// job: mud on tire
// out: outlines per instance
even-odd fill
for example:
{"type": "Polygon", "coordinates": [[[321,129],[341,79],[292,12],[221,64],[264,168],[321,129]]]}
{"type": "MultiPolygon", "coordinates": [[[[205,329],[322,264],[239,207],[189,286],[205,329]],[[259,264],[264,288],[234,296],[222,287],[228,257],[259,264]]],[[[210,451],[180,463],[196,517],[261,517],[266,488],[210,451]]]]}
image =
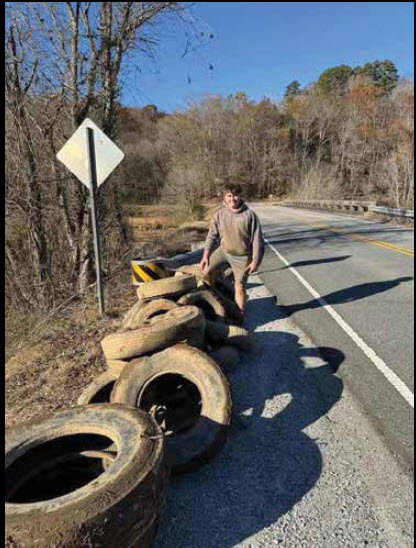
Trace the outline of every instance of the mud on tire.
{"type": "Polygon", "coordinates": [[[174,277],[158,280],[144,284],[137,289],[137,295],[140,300],[146,300],[164,297],[174,298],[179,297],[192,290],[197,289],[197,280],[195,276],[187,274],[179,277],[174,277]]]}
{"type": "Polygon", "coordinates": [[[49,419],[20,427],[7,436],[5,451],[5,536],[10,546],[37,547],[89,546],[112,548],[132,545],[133,538],[139,546],[150,547],[160,507],[163,501],[167,480],[163,437],[156,421],[139,410],[109,404],[78,407],[59,412],[49,419]],[[117,456],[108,470],[104,471],[100,452],[112,444],[116,446],[117,456]]]}
{"type": "Polygon", "coordinates": [[[218,323],[207,321],[206,324],[206,332],[207,338],[215,344],[224,344],[231,345],[244,350],[250,350],[253,345],[252,335],[246,329],[232,325],[225,325],[218,323]]]}
{"type": "Polygon", "coordinates": [[[171,300],[165,299],[156,299],[154,300],[142,302],[140,307],[129,317],[128,325],[124,324],[120,330],[121,331],[126,331],[140,328],[147,322],[156,317],[161,318],[165,313],[177,308],[177,304],[171,300]]]}
{"type": "Polygon", "coordinates": [[[202,290],[185,295],[178,300],[178,304],[184,306],[196,306],[204,312],[206,319],[213,321],[224,321],[227,315],[224,307],[220,299],[210,290],[202,290]]]}
{"type": "Polygon", "coordinates": [[[172,470],[177,473],[190,471],[207,462],[217,453],[226,441],[231,414],[232,402],[228,381],[217,364],[206,354],[185,344],[180,344],[152,356],[132,361],[119,378],[112,393],[112,402],[132,406],[136,405],[155,415],[168,433],[166,437],[167,457],[172,470]]]}
{"type": "Polygon", "coordinates": [[[89,384],[78,398],[77,405],[81,406],[98,403],[109,403],[110,401],[111,392],[120,374],[114,370],[109,370],[100,375],[89,384]]]}
{"type": "Polygon", "coordinates": [[[157,317],[144,324],[140,329],[124,332],[118,332],[105,337],[101,344],[107,360],[121,360],[138,357],[148,353],[163,349],[182,341],[188,341],[191,345],[200,347],[204,344],[205,336],[205,319],[203,314],[197,307],[177,307],[164,315],[161,320],[157,317]]]}

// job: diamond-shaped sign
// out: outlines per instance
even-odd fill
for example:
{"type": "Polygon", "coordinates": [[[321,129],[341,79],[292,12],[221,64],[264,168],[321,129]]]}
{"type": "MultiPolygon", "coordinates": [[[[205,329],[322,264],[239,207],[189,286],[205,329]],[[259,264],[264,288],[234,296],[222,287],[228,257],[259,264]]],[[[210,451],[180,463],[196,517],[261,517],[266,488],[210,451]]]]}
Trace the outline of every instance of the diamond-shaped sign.
{"type": "Polygon", "coordinates": [[[125,155],[104,133],[101,129],[89,119],[85,120],[57,154],[57,158],[86,186],[90,188],[88,157],[87,128],[91,128],[94,132],[95,151],[97,175],[97,186],[101,186],[109,176],[121,162],[125,155]]]}

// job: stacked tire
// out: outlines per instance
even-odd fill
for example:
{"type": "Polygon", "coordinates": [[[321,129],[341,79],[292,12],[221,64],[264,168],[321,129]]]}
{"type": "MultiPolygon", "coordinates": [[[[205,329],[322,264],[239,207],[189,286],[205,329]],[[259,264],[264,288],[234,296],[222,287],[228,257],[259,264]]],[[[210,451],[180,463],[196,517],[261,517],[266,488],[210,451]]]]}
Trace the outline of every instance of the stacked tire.
{"type": "Polygon", "coordinates": [[[232,402],[227,373],[238,365],[241,350],[250,349],[251,339],[249,333],[241,328],[232,324],[239,314],[236,305],[219,292],[204,285],[202,276],[196,265],[181,269],[177,276],[142,285],[137,291],[139,300],[126,314],[118,331],[105,338],[101,343],[107,362],[108,370],[92,383],[80,397],[79,405],[108,402],[137,407],[151,414],[158,422],[165,434],[168,465],[175,474],[194,470],[211,459],[225,443],[231,418],[232,402]]]}
{"type": "Polygon", "coordinates": [[[232,413],[232,400],[227,372],[238,364],[240,351],[251,347],[250,333],[235,325],[239,318],[235,305],[220,292],[206,286],[196,265],[189,270],[180,272],[177,276],[144,284],[137,289],[138,301],[125,315],[118,330],[101,341],[108,369],[90,384],[78,398],[78,407],[57,413],[50,419],[21,427],[8,436],[5,455],[6,477],[6,547],[75,547],[79,546],[149,548],[153,545],[160,508],[163,504],[169,473],[190,472],[207,463],[217,454],[226,442],[232,413]]]}
{"type": "Polygon", "coordinates": [[[231,417],[232,403],[229,385],[226,377],[215,361],[202,351],[185,344],[178,344],[154,355],[133,360],[125,369],[114,386],[111,396],[111,402],[131,406],[137,406],[146,411],[156,419],[165,433],[167,461],[173,473],[189,472],[208,462],[223,446],[227,438],[231,417]]]}

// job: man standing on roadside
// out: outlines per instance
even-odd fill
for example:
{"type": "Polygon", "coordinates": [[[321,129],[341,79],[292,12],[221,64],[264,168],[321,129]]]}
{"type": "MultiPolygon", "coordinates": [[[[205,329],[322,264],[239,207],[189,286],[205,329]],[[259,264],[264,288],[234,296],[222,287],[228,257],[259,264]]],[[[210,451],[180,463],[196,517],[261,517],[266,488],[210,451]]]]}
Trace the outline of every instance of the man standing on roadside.
{"type": "Polygon", "coordinates": [[[210,229],[207,238],[203,258],[199,266],[206,276],[209,284],[215,286],[215,271],[221,264],[228,263],[233,269],[235,285],[235,301],[243,315],[246,298],[245,282],[248,276],[257,270],[262,260],[264,252],[264,241],[258,216],[243,202],[241,186],[233,184],[229,184],[224,187],[222,205],[211,221],[210,229]]]}

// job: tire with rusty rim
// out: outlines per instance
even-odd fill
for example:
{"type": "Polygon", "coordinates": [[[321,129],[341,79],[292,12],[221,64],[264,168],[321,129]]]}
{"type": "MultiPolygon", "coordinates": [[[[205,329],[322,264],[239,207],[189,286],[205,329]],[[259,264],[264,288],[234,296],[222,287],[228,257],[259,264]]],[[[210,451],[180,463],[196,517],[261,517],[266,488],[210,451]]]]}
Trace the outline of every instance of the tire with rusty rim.
{"type": "Polygon", "coordinates": [[[105,337],[101,344],[107,360],[121,360],[138,357],[173,345],[182,341],[188,341],[194,346],[202,346],[205,339],[205,318],[202,312],[196,307],[178,307],[166,313],[162,318],[156,317],[145,323],[140,329],[124,332],[118,332],[105,337]]]}
{"type": "Polygon", "coordinates": [[[154,415],[165,431],[168,462],[173,472],[178,473],[190,471],[207,462],[220,450],[226,440],[231,416],[232,402],[228,381],[218,365],[206,354],[185,344],[180,344],[152,356],[132,361],[119,378],[112,393],[112,402],[131,406],[137,405],[154,415]]]}
{"type": "Polygon", "coordinates": [[[227,315],[224,307],[220,299],[210,290],[202,290],[185,295],[178,300],[178,304],[182,306],[196,306],[203,311],[207,320],[214,321],[224,321],[227,315]]]}
{"type": "Polygon", "coordinates": [[[186,274],[179,277],[172,277],[143,284],[137,289],[137,295],[139,299],[143,300],[156,299],[154,298],[167,297],[172,298],[179,297],[192,290],[197,288],[197,278],[193,275],[186,274]]]}
{"type": "Polygon", "coordinates": [[[159,511],[164,498],[167,476],[163,437],[160,427],[150,416],[136,409],[107,404],[78,407],[59,412],[47,420],[23,426],[10,433],[6,440],[5,457],[6,486],[5,493],[5,536],[9,546],[46,546],[52,548],[66,546],[89,546],[115,548],[122,546],[140,546],[150,548],[159,511]],[[102,463],[102,454],[110,444],[115,444],[117,452],[110,467],[105,472],[102,463]]]}
{"type": "Polygon", "coordinates": [[[120,374],[114,370],[108,370],[100,375],[89,384],[78,398],[77,405],[81,406],[98,403],[109,403],[110,401],[111,392],[120,374]]]}

